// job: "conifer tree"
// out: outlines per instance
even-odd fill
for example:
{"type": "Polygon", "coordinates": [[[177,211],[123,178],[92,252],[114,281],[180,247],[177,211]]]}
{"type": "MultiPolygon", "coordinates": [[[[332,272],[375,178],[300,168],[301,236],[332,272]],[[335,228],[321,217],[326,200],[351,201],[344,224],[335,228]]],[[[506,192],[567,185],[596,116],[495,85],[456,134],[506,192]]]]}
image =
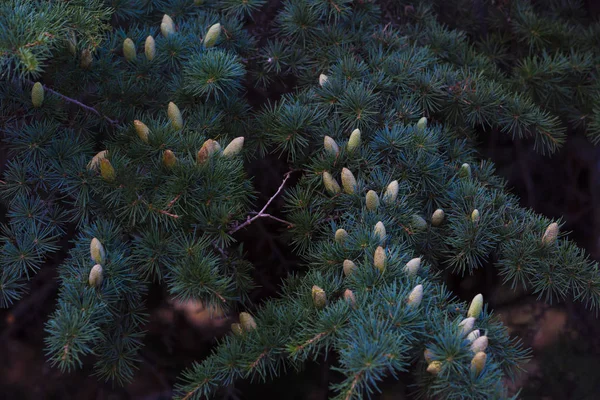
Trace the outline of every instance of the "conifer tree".
{"type": "Polygon", "coordinates": [[[586,114],[580,126],[594,141],[598,133],[597,50],[593,48],[595,25],[589,21],[557,21],[542,37],[518,34],[553,18],[534,5],[518,0],[509,11],[484,2],[492,12],[490,38],[467,26],[470,17],[460,12],[459,25],[448,27],[440,16],[446,5],[433,1],[413,7],[407,3],[287,0],[281,3],[266,39],[258,44],[243,27],[264,4],[262,0],[209,2],[180,0],[133,2],[55,2],[11,0],[0,7],[0,25],[8,27],[0,37],[0,56],[3,135],[11,156],[0,183],[0,195],[8,211],[0,236],[0,306],[8,307],[25,295],[26,284],[67,235],[75,237],[59,269],[60,289],[56,310],[46,325],[48,361],[66,371],[80,367],[87,355],[94,354],[96,376],[122,384],[134,377],[147,314],[144,303],[149,282],[163,282],[172,298],[200,301],[218,313],[239,314],[239,320],[206,358],[187,368],[175,388],[179,399],[209,398],[241,379],[266,381],[299,368],[323,354],[335,353],[334,369],[344,378],[330,387],[336,399],[361,399],[377,391],[382,378],[410,372],[414,398],[510,398],[502,382],[520,372],[530,353],[517,338],[511,338],[479,294],[467,304],[450,293],[443,279],[445,271],[463,276],[479,268],[496,268],[507,286],[521,286],[549,302],[573,299],[597,311],[600,300],[598,265],[560,231],[561,224],[519,206],[517,198],[507,192],[492,163],[477,156],[475,137],[495,128],[515,137],[531,137],[540,153],[553,153],[561,147],[570,123],[586,114]],[[288,276],[279,295],[256,308],[249,300],[252,267],[231,235],[265,216],[287,224],[287,241],[307,267],[307,273],[288,276]],[[279,155],[291,168],[267,204],[258,205],[244,162],[269,152],[279,155]],[[289,91],[276,101],[252,108],[244,91],[250,84],[268,90],[279,84],[289,91]],[[285,221],[264,212],[278,195],[285,196],[285,221]],[[503,34],[518,47],[518,61],[499,56],[503,34]],[[565,46],[576,38],[569,24],[590,30],[567,56],[565,46]],[[509,27],[497,25],[507,14],[516,21],[509,27]],[[287,187],[290,176],[299,177],[295,186],[287,187]]]}

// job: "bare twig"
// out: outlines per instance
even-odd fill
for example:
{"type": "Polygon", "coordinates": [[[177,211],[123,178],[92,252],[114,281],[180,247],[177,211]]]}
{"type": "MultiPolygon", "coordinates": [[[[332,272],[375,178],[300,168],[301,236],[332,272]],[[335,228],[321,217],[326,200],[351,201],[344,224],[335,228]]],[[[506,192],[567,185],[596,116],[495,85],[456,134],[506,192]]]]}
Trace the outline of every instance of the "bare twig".
{"type": "Polygon", "coordinates": [[[245,222],[231,229],[228,233],[230,235],[236,232],[249,225],[257,219],[267,217],[289,225],[292,225],[288,222],[273,216],[265,213],[265,211],[282,190],[286,182],[295,170],[293,170],[286,173],[282,182],[275,194],[270,198],[262,209],[258,213],[254,212],[250,214],[256,214],[252,217],[248,216],[245,222]]]}
{"type": "MultiPolygon", "coordinates": [[[[112,125],[116,125],[120,124],[118,120],[114,120],[106,116],[101,113],[96,109],[92,107],[82,103],[79,101],[70,97],[64,95],[52,89],[45,85],[42,85],[45,90],[61,98],[64,100],[77,105],[82,108],[108,121],[112,125]]],[[[33,85],[35,83],[31,81],[27,82],[33,85]]]]}

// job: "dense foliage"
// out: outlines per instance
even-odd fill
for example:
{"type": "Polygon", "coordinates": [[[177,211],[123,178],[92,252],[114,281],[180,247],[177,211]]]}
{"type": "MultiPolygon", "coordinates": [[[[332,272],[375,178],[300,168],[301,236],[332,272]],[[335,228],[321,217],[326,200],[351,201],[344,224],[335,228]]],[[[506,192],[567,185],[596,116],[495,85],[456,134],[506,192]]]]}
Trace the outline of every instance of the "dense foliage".
{"type": "Polygon", "coordinates": [[[522,0],[507,2],[480,1],[472,10],[462,2],[402,2],[290,0],[281,3],[259,41],[246,28],[264,5],[264,1],[192,1],[176,0],[65,2],[11,0],[0,6],[1,119],[5,144],[12,152],[0,182],[0,194],[8,213],[0,235],[0,306],[9,307],[25,295],[28,280],[64,245],[64,236],[74,237],[60,266],[60,292],[56,310],[46,325],[48,361],[66,371],[78,367],[93,354],[97,376],[123,384],[133,378],[147,318],[145,303],[149,282],[163,282],[173,299],[199,301],[222,316],[240,311],[239,320],[210,356],[185,370],[175,392],[183,399],[210,397],[241,379],[266,380],[298,368],[323,354],[335,354],[334,369],[344,377],[330,391],[340,399],[369,397],[384,377],[409,372],[414,398],[510,398],[503,382],[521,370],[529,354],[476,295],[469,306],[449,292],[443,278],[449,274],[467,275],[480,268],[497,268],[506,285],[523,287],[547,301],[573,299],[597,311],[600,300],[598,265],[559,232],[559,224],[520,206],[490,162],[477,156],[476,139],[494,129],[527,141],[543,154],[555,153],[570,133],[582,131],[595,143],[600,132],[598,79],[598,25],[577,11],[576,2],[568,2],[571,17],[564,19],[565,1],[548,8],[522,0]],[[279,295],[257,307],[250,300],[253,269],[233,235],[259,218],[272,218],[287,227],[286,238],[308,270],[286,278],[279,295]],[[270,201],[260,206],[246,172],[249,163],[272,152],[291,168],[270,201]],[[248,91],[282,91],[285,95],[256,106],[248,91]],[[264,212],[278,194],[285,196],[284,220],[264,212]]]}

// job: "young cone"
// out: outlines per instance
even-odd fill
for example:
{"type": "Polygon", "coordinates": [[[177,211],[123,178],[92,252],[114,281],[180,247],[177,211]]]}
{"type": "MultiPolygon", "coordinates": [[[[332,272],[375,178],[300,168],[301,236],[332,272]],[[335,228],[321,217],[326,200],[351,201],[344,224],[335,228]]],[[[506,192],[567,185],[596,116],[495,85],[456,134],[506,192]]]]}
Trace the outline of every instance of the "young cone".
{"type": "Polygon", "coordinates": [[[100,241],[96,238],[95,237],[91,240],[90,245],[90,251],[91,259],[98,264],[104,264],[105,258],[105,250],[103,246],[100,241]]]}
{"type": "Polygon", "coordinates": [[[329,137],[330,136],[325,136],[324,139],[324,147],[327,152],[332,155],[337,156],[339,153],[339,147],[333,138],[329,137]]]}
{"type": "Polygon", "coordinates": [[[488,341],[488,337],[486,336],[481,336],[472,342],[472,343],[470,348],[473,353],[484,352],[487,348],[489,342],[488,341]]]}
{"type": "Polygon", "coordinates": [[[414,307],[418,307],[420,304],[422,300],[423,296],[423,286],[420,284],[413,288],[413,289],[409,295],[407,302],[408,305],[414,307]]]}
{"type": "Polygon", "coordinates": [[[361,140],[361,132],[359,129],[355,129],[351,134],[347,145],[347,149],[349,152],[353,152],[354,150],[360,146],[361,140]]]}
{"type": "Polygon", "coordinates": [[[356,303],[356,299],[354,294],[350,289],[346,289],[344,293],[344,299],[353,307],[354,307],[356,303]]]}
{"type": "Polygon", "coordinates": [[[314,306],[318,309],[322,309],[326,306],[327,302],[327,298],[324,290],[318,286],[314,285],[312,288],[312,292],[311,293],[314,306]]]}
{"type": "Polygon", "coordinates": [[[127,61],[131,62],[136,59],[136,50],[134,42],[129,38],[126,38],[123,43],[123,52],[124,56],[127,61]]]}
{"type": "Polygon", "coordinates": [[[235,336],[242,336],[244,333],[244,331],[241,324],[239,323],[232,323],[231,325],[231,329],[235,336]]]}
{"type": "Polygon", "coordinates": [[[460,337],[463,337],[467,335],[473,330],[475,321],[475,318],[471,317],[470,317],[463,319],[459,324],[460,331],[459,333],[460,337]]]}
{"type": "Polygon", "coordinates": [[[146,125],[142,122],[138,120],[134,120],[134,126],[136,130],[136,132],[138,136],[143,142],[148,143],[149,141],[149,131],[150,133],[148,126],[146,125]]]}
{"type": "Polygon", "coordinates": [[[249,313],[245,312],[241,312],[239,315],[239,320],[242,327],[244,331],[248,332],[253,330],[257,328],[257,325],[254,319],[249,313]]]}
{"type": "Polygon", "coordinates": [[[426,117],[421,117],[417,123],[417,129],[421,131],[423,131],[427,126],[427,122],[428,122],[426,117]]]}
{"type": "Polygon", "coordinates": [[[163,152],[162,161],[163,165],[167,168],[171,168],[175,165],[177,160],[175,154],[174,156],[174,152],[168,149],[163,152]]]}
{"type": "Polygon", "coordinates": [[[182,115],[179,109],[175,103],[171,102],[169,102],[168,107],[168,117],[171,122],[172,126],[177,130],[179,130],[183,128],[183,122],[182,115]]]}
{"type": "Polygon", "coordinates": [[[36,108],[40,107],[43,103],[44,99],[44,89],[41,83],[40,82],[36,82],[33,86],[31,94],[32,103],[35,108],[36,108]]]}
{"type": "Polygon", "coordinates": [[[356,264],[352,261],[348,259],[346,259],[343,263],[343,272],[345,276],[350,276],[357,268],[356,264]]]}
{"type": "Polygon", "coordinates": [[[335,233],[335,242],[339,244],[343,244],[347,238],[349,236],[348,235],[347,231],[341,228],[339,229],[337,229],[335,233]]]}
{"type": "Polygon", "coordinates": [[[374,235],[379,238],[380,243],[381,242],[384,242],[386,237],[386,230],[384,225],[380,220],[375,226],[374,231],[374,235]]]}
{"type": "Polygon", "coordinates": [[[95,264],[92,268],[89,275],[88,281],[90,286],[92,287],[96,287],[96,288],[101,286],[103,281],[103,269],[101,265],[99,264],[95,264]]]}
{"type": "Polygon", "coordinates": [[[374,254],[374,265],[382,274],[384,271],[386,266],[387,258],[385,251],[385,250],[382,246],[378,246],[374,254]]]}
{"type": "Polygon", "coordinates": [[[169,37],[171,35],[175,33],[175,26],[173,21],[170,16],[169,16],[165,14],[163,17],[162,22],[160,26],[161,30],[161,34],[165,37],[169,37]]]}
{"type": "Polygon", "coordinates": [[[476,319],[478,318],[481,313],[483,305],[483,298],[482,294],[477,294],[473,299],[470,305],[467,315],[467,317],[472,317],[476,319]]]}
{"type": "Polygon", "coordinates": [[[433,375],[437,375],[441,371],[442,363],[441,361],[433,361],[428,365],[427,370],[427,372],[431,373],[433,375]]]}
{"type": "Polygon", "coordinates": [[[480,221],[480,212],[476,209],[474,209],[471,215],[471,221],[476,224],[480,221]]]}
{"type": "Polygon", "coordinates": [[[413,258],[408,262],[404,268],[404,270],[409,276],[413,276],[417,274],[421,264],[421,258],[413,258]]]}
{"type": "Polygon", "coordinates": [[[204,164],[214,154],[220,150],[220,145],[215,140],[209,139],[204,142],[204,143],[199,151],[198,151],[196,159],[198,164],[204,164]]]}
{"type": "Polygon", "coordinates": [[[458,176],[461,178],[471,178],[472,174],[470,165],[467,163],[463,163],[458,173],[458,176]]]}
{"type": "Polygon", "coordinates": [[[479,353],[476,353],[471,362],[471,371],[477,376],[482,372],[484,368],[486,363],[487,357],[486,353],[482,352],[477,352],[479,353]]]}
{"type": "Polygon", "coordinates": [[[100,160],[100,172],[103,179],[109,182],[113,182],[116,178],[116,174],[114,168],[108,159],[104,158],[100,160]]]}
{"type": "Polygon", "coordinates": [[[559,232],[559,228],[557,223],[551,223],[547,228],[542,238],[542,243],[544,246],[548,246],[554,243],[555,242],[559,232]]]}
{"type": "Polygon", "coordinates": [[[91,171],[97,171],[98,167],[100,164],[101,160],[105,158],[108,154],[108,150],[105,150],[98,152],[87,165],[87,169],[91,171]]]}
{"type": "Polygon", "coordinates": [[[148,61],[152,61],[155,57],[156,53],[156,48],[154,39],[151,35],[146,38],[144,49],[146,58],[148,61]]]}
{"type": "Polygon", "coordinates": [[[325,171],[323,173],[323,182],[326,189],[330,194],[335,195],[340,193],[341,189],[338,183],[337,182],[329,172],[325,171]]]}
{"type": "Polygon", "coordinates": [[[379,197],[375,191],[371,190],[369,190],[366,195],[366,208],[370,211],[374,211],[378,208],[380,203],[379,198],[379,197]]]}
{"type": "Polygon", "coordinates": [[[393,180],[387,187],[383,197],[384,198],[384,202],[389,205],[393,204],[396,200],[398,195],[399,189],[399,185],[397,180],[393,180]]]}
{"type": "Polygon", "coordinates": [[[343,168],[341,175],[342,181],[342,186],[344,189],[345,193],[349,194],[353,194],[356,190],[357,182],[354,176],[351,171],[346,168],[343,168]]]}
{"type": "Polygon", "coordinates": [[[204,46],[207,48],[214,46],[220,35],[221,31],[221,27],[220,23],[215,23],[217,24],[212,25],[207,32],[204,38],[204,46]]]}
{"type": "Polygon", "coordinates": [[[320,74],[319,79],[319,84],[321,87],[325,85],[328,81],[328,79],[327,75],[323,74],[320,74]]]}
{"type": "Polygon", "coordinates": [[[470,343],[474,342],[475,340],[481,336],[481,334],[480,330],[476,329],[478,330],[474,330],[468,334],[467,339],[470,343]]]}
{"type": "Polygon", "coordinates": [[[224,149],[222,153],[224,157],[232,157],[238,154],[239,154],[243,147],[244,141],[244,137],[237,137],[230,142],[228,146],[224,149]]]}
{"type": "Polygon", "coordinates": [[[443,222],[445,217],[445,212],[441,209],[437,209],[433,214],[431,220],[432,225],[435,227],[439,227],[443,222]]]}

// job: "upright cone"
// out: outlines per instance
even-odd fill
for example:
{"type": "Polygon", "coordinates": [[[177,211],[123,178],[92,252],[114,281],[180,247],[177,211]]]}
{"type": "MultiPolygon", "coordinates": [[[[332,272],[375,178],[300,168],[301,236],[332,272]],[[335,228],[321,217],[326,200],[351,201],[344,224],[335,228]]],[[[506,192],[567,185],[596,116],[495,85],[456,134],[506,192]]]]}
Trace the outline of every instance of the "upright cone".
{"type": "Polygon", "coordinates": [[[43,104],[44,98],[44,89],[41,83],[40,82],[36,82],[33,86],[31,94],[32,103],[34,107],[38,108],[39,107],[43,104]]]}
{"type": "Polygon", "coordinates": [[[357,184],[357,182],[354,176],[350,170],[346,168],[343,168],[341,176],[342,184],[345,193],[349,194],[353,194],[356,190],[357,184]]]}
{"type": "Polygon", "coordinates": [[[228,146],[224,149],[222,153],[224,157],[232,157],[240,153],[243,147],[244,141],[244,137],[237,137],[230,142],[228,146]]]}
{"type": "Polygon", "coordinates": [[[127,61],[131,62],[136,59],[136,50],[134,42],[129,38],[124,39],[123,48],[123,54],[127,61]]]}
{"type": "Polygon", "coordinates": [[[148,36],[146,39],[144,48],[145,52],[146,60],[151,61],[155,58],[156,52],[155,40],[152,36],[148,36]]]}
{"type": "Polygon", "coordinates": [[[169,102],[168,107],[168,114],[169,120],[170,120],[173,127],[177,130],[179,130],[183,128],[183,121],[181,112],[175,103],[171,102],[169,102]]]}
{"type": "Polygon", "coordinates": [[[104,276],[104,272],[102,266],[99,264],[95,264],[90,271],[89,277],[88,278],[88,282],[91,287],[95,287],[97,288],[101,286],[103,281],[104,276]]]}
{"type": "Polygon", "coordinates": [[[207,32],[204,38],[204,46],[207,48],[214,46],[220,35],[221,31],[221,27],[220,23],[215,23],[217,24],[212,25],[207,32]]]}

